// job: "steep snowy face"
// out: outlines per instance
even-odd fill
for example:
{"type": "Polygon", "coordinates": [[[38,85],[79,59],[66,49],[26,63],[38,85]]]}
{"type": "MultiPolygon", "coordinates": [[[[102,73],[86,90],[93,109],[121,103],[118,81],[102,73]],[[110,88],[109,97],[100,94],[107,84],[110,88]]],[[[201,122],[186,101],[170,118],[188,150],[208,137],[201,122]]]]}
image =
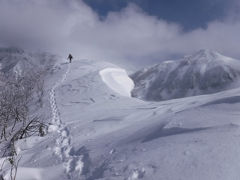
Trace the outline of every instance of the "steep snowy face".
{"type": "Polygon", "coordinates": [[[132,96],[140,98],[146,100],[156,101],[172,99],[185,97],[197,95],[208,94],[213,93],[232,88],[239,79],[240,75],[240,61],[224,56],[216,52],[208,50],[200,50],[200,51],[190,56],[186,56],[182,59],[175,61],[167,61],[151,67],[150,68],[146,68],[135,73],[130,77],[134,80],[135,86],[134,90],[132,92],[132,96]]]}
{"type": "Polygon", "coordinates": [[[33,69],[36,70],[44,70],[54,64],[56,60],[56,56],[45,53],[28,53],[18,48],[0,48],[0,72],[6,74],[6,73],[11,74],[20,75],[24,75],[25,72],[28,72],[33,69]]]}

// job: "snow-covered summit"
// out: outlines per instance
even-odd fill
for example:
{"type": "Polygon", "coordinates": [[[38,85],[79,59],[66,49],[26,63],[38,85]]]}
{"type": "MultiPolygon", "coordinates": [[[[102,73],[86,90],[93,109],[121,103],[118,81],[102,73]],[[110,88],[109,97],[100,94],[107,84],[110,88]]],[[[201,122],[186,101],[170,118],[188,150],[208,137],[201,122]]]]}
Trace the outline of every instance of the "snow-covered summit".
{"type": "Polygon", "coordinates": [[[225,56],[221,54],[216,51],[207,49],[202,49],[191,55],[188,55],[183,58],[186,60],[188,60],[193,63],[215,63],[215,66],[218,63],[224,63],[233,65],[235,63],[237,65],[239,65],[239,61],[229,57],[225,56]]]}
{"type": "Polygon", "coordinates": [[[169,62],[168,63],[164,62],[154,66],[141,70],[137,72],[132,75],[132,79],[134,80],[135,86],[134,90],[132,91],[132,95],[146,100],[150,100],[157,101],[190,96],[197,95],[213,93],[228,89],[234,86],[234,82],[238,81],[240,74],[240,61],[234,59],[229,57],[224,56],[217,52],[209,50],[201,50],[191,55],[186,56],[182,59],[178,60],[169,62]]]}
{"type": "Polygon", "coordinates": [[[212,60],[216,58],[216,57],[220,55],[217,51],[206,49],[202,49],[200,50],[195,53],[194,54],[185,56],[185,58],[189,57],[194,60],[205,59],[212,60]]]}

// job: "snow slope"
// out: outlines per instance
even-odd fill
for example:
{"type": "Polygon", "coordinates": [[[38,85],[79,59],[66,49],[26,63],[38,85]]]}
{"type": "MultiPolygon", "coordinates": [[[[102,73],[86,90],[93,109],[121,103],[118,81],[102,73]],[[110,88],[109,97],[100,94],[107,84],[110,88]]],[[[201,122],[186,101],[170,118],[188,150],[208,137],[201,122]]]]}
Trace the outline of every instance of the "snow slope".
{"type": "MultiPolygon", "coordinates": [[[[42,137],[33,137],[17,142],[18,152],[22,157],[17,177],[18,180],[24,179],[53,180],[65,180],[69,179],[78,180],[93,180],[97,179],[108,180],[134,180],[138,179],[149,180],[156,180],[160,179],[169,180],[200,180],[204,179],[219,180],[234,180],[240,178],[240,145],[239,141],[240,133],[239,109],[240,105],[239,88],[220,92],[215,94],[190,97],[159,102],[147,102],[119,94],[119,89],[112,88],[112,84],[119,81],[115,77],[119,72],[118,67],[105,62],[98,62],[87,60],[75,60],[71,65],[60,59],[46,79],[46,89],[45,114],[50,125],[48,136],[42,137]]],[[[120,75],[126,78],[126,74],[121,70],[120,75]]],[[[127,83],[127,93],[131,87],[127,83]]],[[[4,169],[7,174],[7,165],[4,169]]]]}
{"type": "Polygon", "coordinates": [[[240,78],[240,61],[224,56],[216,52],[208,50],[201,50],[196,53],[192,55],[187,56],[180,60],[163,62],[159,64],[139,71],[135,73],[131,76],[136,86],[132,92],[132,95],[142,99],[155,101],[192,96],[194,95],[198,95],[214,93],[224,90],[229,89],[236,87],[236,83],[240,78]]]}

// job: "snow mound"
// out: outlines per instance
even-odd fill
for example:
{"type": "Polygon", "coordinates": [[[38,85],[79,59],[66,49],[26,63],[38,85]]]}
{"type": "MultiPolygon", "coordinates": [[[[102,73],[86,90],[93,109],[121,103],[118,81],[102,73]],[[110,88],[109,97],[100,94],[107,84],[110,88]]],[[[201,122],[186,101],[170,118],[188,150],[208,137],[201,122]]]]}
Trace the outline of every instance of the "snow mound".
{"type": "Polygon", "coordinates": [[[116,68],[108,68],[101,70],[99,73],[103,81],[109,88],[123,96],[130,97],[131,97],[131,91],[132,91],[134,87],[134,83],[131,78],[130,79],[127,73],[124,69],[116,68]]]}

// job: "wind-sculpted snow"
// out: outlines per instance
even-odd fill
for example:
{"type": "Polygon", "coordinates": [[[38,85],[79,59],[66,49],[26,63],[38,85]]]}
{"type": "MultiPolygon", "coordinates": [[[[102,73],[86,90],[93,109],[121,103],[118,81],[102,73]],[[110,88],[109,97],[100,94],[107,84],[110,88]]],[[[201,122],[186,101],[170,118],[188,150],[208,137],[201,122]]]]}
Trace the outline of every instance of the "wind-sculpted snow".
{"type": "Polygon", "coordinates": [[[131,91],[133,90],[134,86],[134,84],[132,80],[128,77],[127,73],[124,69],[116,68],[108,68],[101,70],[100,73],[102,79],[109,87],[110,88],[118,93],[123,96],[131,97],[131,91]]]}
{"type": "Polygon", "coordinates": [[[174,61],[168,61],[137,72],[131,76],[135,83],[135,87],[131,94],[135,97],[147,100],[156,101],[172,99],[205,94],[215,93],[224,90],[229,89],[234,87],[234,82],[238,82],[240,75],[240,61],[220,55],[220,54],[212,51],[206,50],[202,50],[193,55],[184,57],[182,60],[174,61]]]}

